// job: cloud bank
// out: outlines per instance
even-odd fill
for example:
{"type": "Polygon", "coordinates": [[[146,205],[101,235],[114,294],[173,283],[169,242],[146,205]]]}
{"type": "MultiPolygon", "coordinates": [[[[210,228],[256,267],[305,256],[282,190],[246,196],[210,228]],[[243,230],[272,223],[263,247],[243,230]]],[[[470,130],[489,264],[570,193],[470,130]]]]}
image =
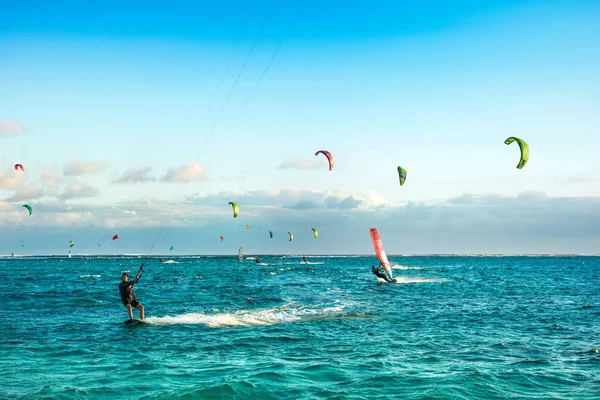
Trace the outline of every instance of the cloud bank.
{"type": "MultiPolygon", "coordinates": [[[[10,207],[0,207],[0,226],[18,226],[22,223],[35,224],[38,235],[45,231],[50,237],[56,229],[86,228],[89,235],[108,230],[130,230],[144,245],[122,243],[131,252],[146,251],[165,219],[170,217],[162,232],[170,232],[167,242],[176,242],[180,251],[214,254],[234,252],[240,244],[254,253],[301,254],[369,254],[373,252],[368,233],[370,227],[378,228],[389,254],[432,253],[597,253],[600,240],[600,197],[565,198],[549,197],[540,192],[526,192],[510,197],[465,195],[434,203],[412,202],[399,206],[386,203],[376,194],[345,191],[312,191],[287,189],[249,192],[235,191],[191,197],[178,204],[169,204],[152,200],[126,202],[109,206],[85,204],[69,205],[59,202],[41,202],[32,205],[36,211],[36,219],[27,218],[10,207]],[[229,201],[236,201],[240,208],[239,216],[234,219],[229,201]],[[312,227],[319,229],[319,239],[312,238],[312,227]],[[294,232],[294,242],[287,240],[287,231],[294,232]],[[219,235],[225,235],[226,244],[220,244],[219,235]],[[268,230],[274,231],[274,239],[268,237],[268,230]],[[190,242],[188,249],[181,244],[190,242]],[[192,232],[194,241],[187,236],[192,232]]],[[[95,189],[80,185],[62,194],[61,199],[97,195],[95,189]]]]}

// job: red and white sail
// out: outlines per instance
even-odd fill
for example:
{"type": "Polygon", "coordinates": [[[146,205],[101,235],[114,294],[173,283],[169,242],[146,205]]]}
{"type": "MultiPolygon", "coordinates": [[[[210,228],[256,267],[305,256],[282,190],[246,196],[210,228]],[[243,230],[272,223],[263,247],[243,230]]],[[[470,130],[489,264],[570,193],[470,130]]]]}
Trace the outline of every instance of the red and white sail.
{"type": "Polygon", "coordinates": [[[381,264],[391,279],[393,278],[392,274],[392,270],[386,254],[384,248],[382,241],[376,228],[370,228],[370,233],[373,245],[377,256],[381,264]]]}

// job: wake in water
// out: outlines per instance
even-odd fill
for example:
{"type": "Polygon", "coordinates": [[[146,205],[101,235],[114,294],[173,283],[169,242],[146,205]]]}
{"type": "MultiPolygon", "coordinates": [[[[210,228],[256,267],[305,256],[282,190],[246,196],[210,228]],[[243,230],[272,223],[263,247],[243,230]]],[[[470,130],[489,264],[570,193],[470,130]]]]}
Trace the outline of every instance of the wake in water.
{"type": "Polygon", "coordinates": [[[148,317],[143,320],[144,324],[153,326],[186,324],[189,325],[200,324],[212,328],[246,326],[262,326],[305,321],[328,319],[343,318],[342,310],[346,307],[341,305],[340,306],[328,307],[317,309],[302,309],[276,308],[261,310],[243,310],[232,313],[213,314],[195,313],[188,313],[174,316],[154,317],[148,317]]]}
{"type": "MultiPolygon", "coordinates": [[[[418,283],[422,283],[443,282],[447,280],[445,279],[426,278],[420,277],[397,276],[396,276],[395,276],[393,282],[389,282],[390,283],[399,284],[418,283]]],[[[376,278],[378,282],[387,282],[387,281],[383,279],[378,277],[379,278],[376,278]]]]}
{"type": "Polygon", "coordinates": [[[420,267],[413,267],[405,266],[398,264],[392,264],[391,267],[396,270],[421,270],[424,268],[420,267]]]}
{"type": "Polygon", "coordinates": [[[447,280],[445,279],[426,278],[420,277],[396,276],[395,278],[394,276],[395,282],[391,282],[394,283],[398,284],[415,283],[422,283],[439,282],[443,282],[447,280]]]}

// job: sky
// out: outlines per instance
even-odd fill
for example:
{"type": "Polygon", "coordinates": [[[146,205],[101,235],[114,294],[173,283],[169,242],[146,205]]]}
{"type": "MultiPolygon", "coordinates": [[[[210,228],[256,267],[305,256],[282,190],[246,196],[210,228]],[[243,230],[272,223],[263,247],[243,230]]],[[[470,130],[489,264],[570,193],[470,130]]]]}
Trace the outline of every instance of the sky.
{"type": "Polygon", "coordinates": [[[373,254],[368,228],[378,228],[388,254],[600,253],[600,169],[598,128],[600,121],[600,4],[596,1],[352,1],[281,0],[202,2],[55,2],[7,0],[0,21],[0,254],[110,254],[235,254],[241,245],[247,254],[373,254]],[[530,145],[530,160],[519,170],[519,145],[504,145],[505,138],[519,137],[530,145]],[[336,163],[330,172],[324,155],[314,156],[317,150],[330,150],[336,163]],[[406,184],[399,186],[397,166],[407,169],[406,184]],[[234,219],[229,201],[239,204],[240,214],[234,219]],[[31,217],[22,205],[32,205],[31,217]],[[12,168],[19,162],[25,171],[12,168]],[[315,240],[311,228],[320,231],[315,240]]]}

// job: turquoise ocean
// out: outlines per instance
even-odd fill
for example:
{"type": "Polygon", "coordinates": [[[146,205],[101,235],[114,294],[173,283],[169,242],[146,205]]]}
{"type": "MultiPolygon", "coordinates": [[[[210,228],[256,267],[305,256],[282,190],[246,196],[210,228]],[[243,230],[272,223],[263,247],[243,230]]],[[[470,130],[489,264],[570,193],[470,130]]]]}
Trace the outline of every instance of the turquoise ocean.
{"type": "Polygon", "coordinates": [[[238,263],[235,257],[170,257],[165,265],[151,257],[135,290],[146,311],[146,323],[126,326],[127,313],[120,301],[118,287],[122,270],[134,275],[142,261],[140,257],[32,257],[0,260],[0,399],[73,399],[244,398],[267,399],[362,399],[373,398],[434,399],[600,399],[600,256],[390,256],[398,284],[381,283],[369,270],[377,261],[375,257],[311,256],[304,265],[300,256],[259,256],[260,265],[250,258],[238,263]]]}

